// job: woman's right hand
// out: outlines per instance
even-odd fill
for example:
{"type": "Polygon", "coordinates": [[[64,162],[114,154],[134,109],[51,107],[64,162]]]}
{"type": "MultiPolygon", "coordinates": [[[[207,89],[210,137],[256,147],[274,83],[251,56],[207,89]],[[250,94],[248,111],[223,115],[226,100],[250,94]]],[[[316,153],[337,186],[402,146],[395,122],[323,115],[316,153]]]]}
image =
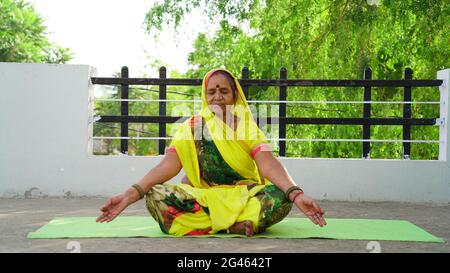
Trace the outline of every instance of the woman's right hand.
{"type": "Polygon", "coordinates": [[[108,199],[106,203],[102,206],[100,210],[102,213],[96,220],[96,222],[100,222],[101,223],[106,222],[110,222],[116,218],[122,211],[130,205],[130,200],[129,196],[125,193],[124,193],[112,197],[108,199]]]}

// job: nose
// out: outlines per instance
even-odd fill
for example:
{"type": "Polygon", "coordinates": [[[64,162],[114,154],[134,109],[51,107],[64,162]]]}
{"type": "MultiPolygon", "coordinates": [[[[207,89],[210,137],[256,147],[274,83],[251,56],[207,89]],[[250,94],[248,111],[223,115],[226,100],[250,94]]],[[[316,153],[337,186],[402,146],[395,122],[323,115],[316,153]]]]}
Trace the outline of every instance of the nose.
{"type": "Polygon", "coordinates": [[[215,98],[215,100],[219,101],[223,99],[223,95],[221,93],[219,89],[216,89],[215,98]]]}

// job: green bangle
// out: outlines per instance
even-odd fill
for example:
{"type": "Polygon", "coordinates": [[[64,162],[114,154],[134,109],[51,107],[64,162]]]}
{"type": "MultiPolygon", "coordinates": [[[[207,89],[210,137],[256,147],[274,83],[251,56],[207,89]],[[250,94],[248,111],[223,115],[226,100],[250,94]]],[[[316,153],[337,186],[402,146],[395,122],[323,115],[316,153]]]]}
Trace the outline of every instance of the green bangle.
{"type": "Polygon", "coordinates": [[[136,189],[138,192],[140,196],[140,199],[144,198],[145,194],[144,190],[142,189],[140,185],[136,184],[132,185],[132,187],[136,189]]]}
{"type": "Polygon", "coordinates": [[[291,194],[294,190],[298,190],[302,192],[304,191],[299,187],[297,186],[293,186],[291,187],[287,190],[285,196],[286,194],[286,199],[290,201],[292,201],[289,198],[290,192],[291,194]]]}

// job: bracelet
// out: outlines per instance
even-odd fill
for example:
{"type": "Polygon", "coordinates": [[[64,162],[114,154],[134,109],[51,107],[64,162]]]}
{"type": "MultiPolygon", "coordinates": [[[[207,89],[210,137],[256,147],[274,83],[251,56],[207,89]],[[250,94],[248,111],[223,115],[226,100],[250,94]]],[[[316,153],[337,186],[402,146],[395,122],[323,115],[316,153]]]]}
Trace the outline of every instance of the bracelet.
{"type": "Polygon", "coordinates": [[[304,192],[300,191],[302,192],[299,192],[293,197],[292,202],[294,203],[296,198],[300,195],[304,194],[304,192]]]}
{"type": "Polygon", "coordinates": [[[295,190],[298,190],[302,192],[303,194],[303,190],[299,187],[297,186],[293,186],[291,187],[287,190],[285,195],[287,200],[291,200],[289,198],[290,193],[295,190]]]}
{"type": "Polygon", "coordinates": [[[141,187],[140,185],[136,184],[132,185],[132,187],[136,189],[138,192],[140,196],[140,200],[141,199],[145,196],[145,192],[144,191],[141,187]]]}

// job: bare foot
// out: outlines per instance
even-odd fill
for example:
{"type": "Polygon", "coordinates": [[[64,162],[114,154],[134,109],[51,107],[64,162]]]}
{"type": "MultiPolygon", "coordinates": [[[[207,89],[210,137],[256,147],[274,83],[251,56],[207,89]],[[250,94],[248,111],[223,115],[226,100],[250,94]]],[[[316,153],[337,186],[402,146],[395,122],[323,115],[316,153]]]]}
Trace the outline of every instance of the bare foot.
{"type": "Polygon", "coordinates": [[[239,234],[244,234],[249,237],[253,236],[253,225],[251,221],[250,220],[246,220],[246,221],[236,223],[232,226],[229,229],[230,233],[239,234]]]}

